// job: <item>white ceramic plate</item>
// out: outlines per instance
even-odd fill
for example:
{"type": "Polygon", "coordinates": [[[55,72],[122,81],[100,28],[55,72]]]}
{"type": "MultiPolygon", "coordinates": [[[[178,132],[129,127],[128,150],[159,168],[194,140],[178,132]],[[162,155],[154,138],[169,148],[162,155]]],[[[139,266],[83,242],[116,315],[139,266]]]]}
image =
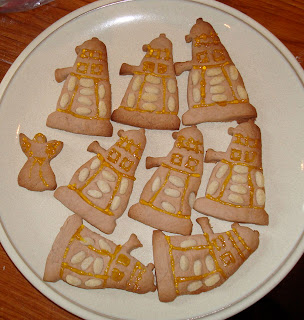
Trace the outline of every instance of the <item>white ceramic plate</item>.
{"type": "MultiPolygon", "coordinates": [[[[198,318],[219,319],[226,318],[246,308],[271,290],[290,270],[300,257],[304,250],[303,231],[304,150],[303,137],[304,106],[303,71],[289,51],[270,33],[248,17],[233,9],[213,1],[163,1],[127,1],[110,5],[112,1],[104,1],[93,3],[70,14],[50,27],[31,43],[17,59],[2,82],[0,93],[0,134],[1,138],[0,185],[1,241],[6,251],[19,269],[33,285],[54,302],[73,313],[88,319],[181,319],[198,318]],[[143,57],[141,46],[164,32],[173,43],[174,61],[185,61],[191,57],[191,46],[185,43],[184,38],[199,16],[213,25],[242,75],[252,103],[257,109],[258,115],[257,124],[261,127],[263,144],[263,162],[266,181],[267,204],[266,209],[271,217],[269,226],[250,226],[260,232],[260,247],[229,280],[217,289],[194,296],[181,296],[171,303],[160,303],[156,292],[142,295],[111,289],[99,290],[83,290],[67,285],[62,281],[52,284],[42,282],[45,261],[56,235],[67,217],[72,213],[53,197],[53,192],[31,192],[17,186],[17,176],[26,159],[19,146],[18,135],[21,131],[31,138],[38,132],[44,133],[48,138],[64,141],[63,151],[51,162],[59,185],[66,185],[76,170],[93,155],[85,150],[96,137],[81,136],[45,127],[47,115],[54,111],[62,86],[54,81],[55,68],[73,65],[75,59],[74,48],[89,38],[96,36],[106,43],[108,49],[110,76],[113,92],[113,109],[117,108],[131,77],[122,77],[118,75],[122,62],[138,65],[143,57]]],[[[161,156],[166,155],[173,145],[170,132],[147,131],[148,144],[136,174],[137,180],[129,205],[136,203],[144,184],[154,171],[144,169],[144,158],[149,155],[161,156]]],[[[153,261],[151,243],[152,229],[128,218],[126,213],[118,222],[116,230],[109,238],[117,243],[124,243],[134,231],[145,247],[135,250],[134,255],[146,264],[153,261]]],[[[227,131],[228,126],[235,126],[236,122],[227,124],[221,123],[202,124],[198,126],[204,134],[205,148],[225,151],[230,141],[227,131]]],[[[187,72],[178,78],[180,97],[180,117],[187,109],[186,96],[187,72]]],[[[101,145],[107,148],[116,141],[118,129],[129,127],[114,123],[114,135],[110,138],[98,138],[101,145]]],[[[230,229],[230,223],[211,218],[211,223],[216,233],[230,229]]],[[[203,195],[213,164],[206,164],[199,195],[203,195]]],[[[193,233],[202,233],[196,223],[193,233]]],[[[194,211],[192,221],[202,215],[194,211]]]]}

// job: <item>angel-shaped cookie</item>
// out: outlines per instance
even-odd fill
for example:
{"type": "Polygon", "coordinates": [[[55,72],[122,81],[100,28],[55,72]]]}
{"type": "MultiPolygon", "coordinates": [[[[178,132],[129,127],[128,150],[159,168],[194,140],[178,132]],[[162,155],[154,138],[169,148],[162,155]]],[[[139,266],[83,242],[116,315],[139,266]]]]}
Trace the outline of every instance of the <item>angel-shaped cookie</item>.
{"type": "Polygon", "coordinates": [[[23,187],[29,190],[34,191],[54,190],[57,186],[56,182],[55,175],[50,165],[50,161],[59,154],[63,147],[63,142],[54,140],[47,142],[47,138],[41,133],[37,133],[31,141],[24,133],[20,133],[19,138],[20,146],[28,159],[22,168],[18,176],[18,184],[23,187]]]}

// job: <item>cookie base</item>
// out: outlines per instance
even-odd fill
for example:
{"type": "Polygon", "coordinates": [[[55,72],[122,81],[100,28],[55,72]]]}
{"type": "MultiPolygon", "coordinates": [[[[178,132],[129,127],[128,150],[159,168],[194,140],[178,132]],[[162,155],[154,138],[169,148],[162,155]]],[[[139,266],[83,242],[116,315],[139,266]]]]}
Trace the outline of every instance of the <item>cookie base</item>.
{"type": "Polygon", "coordinates": [[[159,230],[155,230],[152,237],[153,249],[153,258],[155,266],[155,270],[159,300],[163,302],[170,302],[174,300],[177,296],[171,266],[171,262],[169,258],[169,246],[164,234],[159,230]]]}
{"type": "Polygon", "coordinates": [[[116,226],[116,217],[107,215],[95,208],[88,204],[74,191],[65,186],[63,186],[56,189],[54,193],[54,197],[58,200],[64,205],[75,213],[82,217],[85,220],[97,228],[101,231],[107,234],[111,234],[114,230],[116,226]]]}
{"type": "Polygon", "coordinates": [[[69,217],[61,228],[54,242],[51,250],[47,258],[44,274],[43,281],[55,282],[60,280],[60,273],[62,262],[63,257],[67,246],[68,246],[70,240],[75,233],[82,224],[82,220],[78,215],[73,215],[69,217]]]}
{"type": "Polygon", "coordinates": [[[224,106],[215,105],[213,106],[196,108],[192,108],[182,115],[182,123],[185,125],[194,125],[205,122],[228,122],[236,120],[238,123],[246,121],[249,119],[257,117],[257,113],[255,108],[250,104],[246,104],[232,104],[224,106]]]}
{"type": "Polygon", "coordinates": [[[130,207],[128,214],[129,217],[152,227],[163,231],[175,233],[183,235],[190,235],[192,231],[192,227],[193,225],[190,219],[178,218],[158,211],[148,206],[144,205],[140,203],[138,203],[130,207]]]}
{"type": "Polygon", "coordinates": [[[194,209],[199,212],[209,216],[228,221],[248,223],[262,225],[269,225],[269,217],[264,209],[246,208],[241,208],[231,207],[209,199],[207,198],[200,198],[195,201],[194,205],[194,209]]]}
{"type": "Polygon", "coordinates": [[[108,137],[112,136],[113,132],[113,127],[109,120],[93,119],[88,119],[78,118],[68,113],[63,112],[55,111],[48,116],[46,124],[49,127],[66,131],[79,134],[90,135],[103,136],[108,137]]]}
{"type": "Polygon", "coordinates": [[[167,114],[160,114],[145,112],[129,111],[123,108],[118,108],[112,113],[111,120],[119,123],[126,124],[132,126],[149,129],[168,130],[178,130],[180,126],[180,120],[177,115],[167,114]]]}

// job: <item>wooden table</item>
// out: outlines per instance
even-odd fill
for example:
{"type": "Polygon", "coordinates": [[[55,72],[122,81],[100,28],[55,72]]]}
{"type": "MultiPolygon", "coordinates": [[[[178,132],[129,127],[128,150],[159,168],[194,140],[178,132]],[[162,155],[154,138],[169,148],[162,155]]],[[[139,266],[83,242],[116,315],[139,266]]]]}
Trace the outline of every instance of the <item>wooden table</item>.
{"type": "MultiPolygon", "coordinates": [[[[78,8],[94,1],[94,0],[57,0],[28,12],[4,14],[0,14],[0,81],[15,60],[26,46],[47,27],[65,15],[78,8]]],[[[0,245],[0,319],[54,319],[58,320],[67,319],[80,319],[54,304],[33,287],[22,275],[10,260],[0,245]]],[[[264,26],[283,42],[288,49],[292,52],[300,64],[304,67],[304,2],[300,0],[219,0],[221,2],[237,9],[251,17],[264,26]]],[[[274,319],[279,316],[291,319],[301,318],[300,314],[304,315],[302,307],[302,293],[304,278],[302,272],[304,265],[304,258],[303,256],[290,273],[278,286],[262,299],[251,307],[232,318],[237,319],[250,319],[265,318],[274,319]]]]}

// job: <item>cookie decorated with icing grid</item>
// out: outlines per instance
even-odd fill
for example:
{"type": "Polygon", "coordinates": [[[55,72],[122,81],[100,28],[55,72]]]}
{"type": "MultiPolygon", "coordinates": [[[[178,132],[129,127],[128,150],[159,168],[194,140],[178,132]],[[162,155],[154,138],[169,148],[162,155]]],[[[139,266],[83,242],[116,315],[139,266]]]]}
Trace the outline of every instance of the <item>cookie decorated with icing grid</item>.
{"type": "Polygon", "coordinates": [[[247,259],[257,248],[259,244],[259,232],[235,223],[232,226],[232,230],[220,233],[213,233],[208,218],[197,219],[204,233],[188,236],[168,236],[159,230],[153,231],[153,252],[157,283],[158,295],[161,302],[170,302],[179,296],[198,294],[208,291],[220,286],[232,276],[247,259]]]}
{"type": "Polygon", "coordinates": [[[234,64],[213,27],[208,23],[199,18],[191,29],[190,34],[185,37],[187,43],[192,43],[192,60],[184,62],[179,62],[175,63],[175,69],[176,75],[180,75],[183,71],[189,71],[187,94],[188,105],[189,109],[182,117],[182,121],[184,125],[188,125],[197,124],[205,122],[225,122],[234,120],[241,122],[251,118],[256,118],[257,114],[255,109],[249,102],[248,95],[243,80],[239,71],[234,64]]]}
{"type": "Polygon", "coordinates": [[[146,144],[146,138],[144,129],[126,131],[122,130],[118,131],[119,140],[111,147],[107,150],[101,147],[97,141],[92,142],[88,147],[88,151],[95,153],[94,157],[84,164],[76,171],[68,185],[59,187],[54,194],[55,198],[62,202],[64,205],[100,230],[108,234],[112,233],[116,226],[116,221],[124,212],[127,206],[132,190],[135,179],[135,172],[140,160],[146,144]]]}
{"type": "Polygon", "coordinates": [[[142,246],[136,235],[132,234],[127,242],[122,245],[118,245],[84,226],[80,217],[76,215],[72,215],[65,222],[55,240],[46,262],[44,276],[44,281],[57,282],[55,281],[62,280],[71,285],[79,288],[88,289],[94,289],[115,288],[142,294],[155,290],[153,270],[155,266],[151,263],[146,266],[136,259],[130,254],[132,250],[142,246]]]}
{"type": "Polygon", "coordinates": [[[177,82],[174,69],[172,50],[172,44],[165,34],[160,34],[160,36],[149,43],[143,46],[143,51],[146,53],[139,66],[132,66],[125,63],[121,66],[120,75],[132,75],[132,78],[120,105],[118,109],[114,110],[111,119],[116,122],[149,129],[172,130],[179,130],[180,120],[178,117],[179,103],[177,82]]]}
{"type": "Polygon", "coordinates": [[[248,122],[241,123],[237,127],[228,129],[228,133],[233,136],[231,142],[226,152],[219,152],[212,149],[207,150],[205,158],[205,162],[216,163],[209,180],[206,191],[205,197],[196,199],[194,209],[204,214],[230,221],[268,225],[269,219],[265,207],[266,198],[262,162],[262,148],[260,128],[250,119],[248,122]]]}
{"type": "Polygon", "coordinates": [[[67,131],[79,134],[103,136],[112,136],[113,128],[110,122],[111,110],[111,87],[109,79],[107,52],[105,44],[96,37],[86,41],[75,49],[77,56],[76,60],[73,66],[55,70],[55,78],[57,82],[65,81],[57,103],[56,111],[50,114],[47,119],[46,125],[50,127],[67,131]]]}
{"type": "Polygon", "coordinates": [[[139,203],[132,206],[129,211],[128,216],[150,226],[165,231],[187,235],[191,234],[192,229],[191,212],[201,180],[203,172],[203,160],[204,156],[203,137],[201,132],[194,126],[173,133],[172,137],[176,140],[174,146],[166,157],[146,157],[146,168],[159,167],[145,186],[141,195],[139,203]]]}

